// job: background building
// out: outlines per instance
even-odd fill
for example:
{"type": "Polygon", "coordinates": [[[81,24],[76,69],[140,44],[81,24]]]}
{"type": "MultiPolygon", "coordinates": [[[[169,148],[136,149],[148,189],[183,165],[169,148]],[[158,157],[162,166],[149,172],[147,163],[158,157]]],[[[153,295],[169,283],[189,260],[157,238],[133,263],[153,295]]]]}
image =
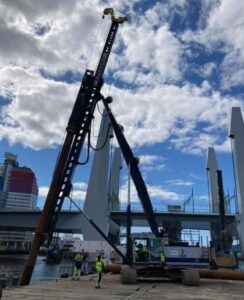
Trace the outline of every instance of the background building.
{"type": "MultiPolygon", "coordinates": [[[[15,210],[33,210],[37,209],[38,188],[35,175],[33,171],[28,167],[24,166],[20,167],[17,159],[17,155],[7,152],[6,152],[4,156],[4,162],[0,164],[0,209],[15,210]]],[[[0,247],[3,248],[25,249],[29,247],[32,240],[32,232],[26,232],[0,231],[0,247]]]]}
{"type": "Polygon", "coordinates": [[[6,152],[4,158],[5,158],[4,163],[0,164],[0,208],[19,210],[20,209],[36,209],[37,207],[38,189],[35,175],[33,171],[29,168],[25,166],[20,167],[17,159],[17,155],[10,153],[6,152]]]}

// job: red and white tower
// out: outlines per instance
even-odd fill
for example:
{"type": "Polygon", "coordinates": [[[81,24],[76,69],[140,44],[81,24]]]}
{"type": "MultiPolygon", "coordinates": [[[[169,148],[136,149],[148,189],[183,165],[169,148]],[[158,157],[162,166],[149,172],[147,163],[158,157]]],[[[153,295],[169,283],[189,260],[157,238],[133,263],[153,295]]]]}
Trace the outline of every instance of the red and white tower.
{"type": "Polygon", "coordinates": [[[1,164],[0,169],[1,183],[2,189],[1,204],[2,208],[18,210],[21,209],[36,209],[37,206],[38,188],[35,175],[33,171],[28,167],[20,167],[16,157],[18,156],[11,153],[5,152],[5,159],[3,164],[1,164]]]}

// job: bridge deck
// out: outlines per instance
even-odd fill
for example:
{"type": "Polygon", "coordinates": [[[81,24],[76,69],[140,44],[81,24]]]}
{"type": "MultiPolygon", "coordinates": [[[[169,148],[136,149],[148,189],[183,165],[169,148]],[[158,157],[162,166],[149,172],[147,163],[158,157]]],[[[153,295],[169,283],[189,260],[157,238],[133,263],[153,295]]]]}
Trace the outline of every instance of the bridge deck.
{"type": "MultiPolygon", "coordinates": [[[[187,229],[195,229],[210,230],[210,224],[219,224],[219,214],[197,213],[173,212],[155,212],[155,216],[158,224],[161,225],[163,221],[177,221],[181,222],[181,227],[187,229]]],[[[40,217],[41,211],[12,211],[0,210],[0,230],[29,230],[31,231],[36,229],[39,217],[40,217]]],[[[58,232],[78,233],[82,234],[82,216],[80,212],[76,211],[61,211],[56,230],[58,232]]],[[[147,227],[148,225],[144,212],[140,211],[131,211],[132,225],[135,226],[147,227]]],[[[120,226],[126,226],[126,211],[110,211],[110,218],[120,226]]],[[[236,222],[237,216],[233,214],[226,215],[226,222],[229,230],[236,236],[236,222]]]]}

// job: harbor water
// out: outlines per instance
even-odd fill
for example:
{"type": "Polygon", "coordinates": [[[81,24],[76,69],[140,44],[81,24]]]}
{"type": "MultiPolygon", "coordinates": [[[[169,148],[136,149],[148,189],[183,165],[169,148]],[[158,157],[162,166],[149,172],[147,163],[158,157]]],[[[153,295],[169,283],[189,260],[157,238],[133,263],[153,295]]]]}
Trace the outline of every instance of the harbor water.
{"type": "MultiPolygon", "coordinates": [[[[12,256],[11,255],[7,256],[3,255],[5,256],[0,256],[0,278],[6,277],[11,278],[16,277],[20,278],[24,269],[27,257],[17,256],[16,255],[12,256]]],[[[38,282],[48,280],[55,280],[58,276],[59,278],[59,272],[60,264],[47,264],[45,261],[43,256],[39,256],[41,257],[38,257],[34,268],[32,276],[31,281],[32,284],[38,282]]]]}
{"type": "MultiPolygon", "coordinates": [[[[47,264],[43,256],[38,256],[33,272],[30,284],[32,284],[43,281],[48,281],[55,280],[60,277],[61,273],[70,273],[70,262],[66,267],[65,262],[58,264],[47,264]]],[[[14,278],[21,278],[25,265],[27,257],[19,256],[14,256],[8,255],[10,256],[0,256],[0,279],[5,278],[13,279],[14,278]]],[[[244,261],[239,261],[239,269],[244,271],[244,261]]]]}

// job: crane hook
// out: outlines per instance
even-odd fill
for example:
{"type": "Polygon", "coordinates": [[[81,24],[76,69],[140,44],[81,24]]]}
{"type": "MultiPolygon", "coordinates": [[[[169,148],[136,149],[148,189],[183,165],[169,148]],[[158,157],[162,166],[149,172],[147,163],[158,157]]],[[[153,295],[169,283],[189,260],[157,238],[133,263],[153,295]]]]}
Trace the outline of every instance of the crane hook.
{"type": "Polygon", "coordinates": [[[106,17],[105,16],[105,15],[109,15],[110,13],[111,17],[112,22],[122,23],[128,20],[128,18],[126,17],[115,17],[113,8],[105,8],[103,12],[103,16],[102,18],[106,17]]]}

